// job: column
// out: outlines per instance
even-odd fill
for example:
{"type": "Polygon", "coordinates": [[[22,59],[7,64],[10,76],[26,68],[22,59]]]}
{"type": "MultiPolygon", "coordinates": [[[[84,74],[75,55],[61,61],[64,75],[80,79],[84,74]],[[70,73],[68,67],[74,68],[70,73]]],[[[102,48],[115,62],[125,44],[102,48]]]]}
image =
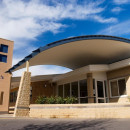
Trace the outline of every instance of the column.
{"type": "Polygon", "coordinates": [[[93,89],[93,80],[92,73],[88,73],[87,76],[87,85],[88,95],[89,99],[88,97],[88,103],[94,103],[93,89]]]}
{"type": "Polygon", "coordinates": [[[16,104],[15,106],[14,117],[22,117],[29,116],[29,112],[30,98],[30,88],[31,78],[31,74],[29,71],[28,73],[29,69],[29,64],[27,61],[27,71],[25,71],[22,76],[21,79],[19,88],[17,98],[16,104]]]}
{"type": "Polygon", "coordinates": [[[126,92],[128,96],[130,102],[130,77],[129,75],[126,79],[126,92]]]}

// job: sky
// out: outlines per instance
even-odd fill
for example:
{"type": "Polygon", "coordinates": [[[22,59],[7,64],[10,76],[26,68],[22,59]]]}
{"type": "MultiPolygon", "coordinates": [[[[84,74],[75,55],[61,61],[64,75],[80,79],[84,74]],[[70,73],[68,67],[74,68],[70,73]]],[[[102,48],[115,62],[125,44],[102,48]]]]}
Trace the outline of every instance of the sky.
{"type": "MultiPolygon", "coordinates": [[[[130,39],[130,0],[0,0],[0,38],[4,38],[9,40],[13,40],[14,42],[13,65],[17,63],[22,59],[29,54],[34,50],[49,43],[66,38],[77,36],[86,35],[99,35],[97,34],[106,35],[110,35],[122,37],[130,39]]],[[[32,72],[32,75],[38,75],[60,73],[64,73],[72,70],[58,66],[48,65],[44,65],[42,66],[38,66],[30,67],[30,71],[32,72]]],[[[24,69],[13,72],[13,76],[20,76],[24,69]]]]}

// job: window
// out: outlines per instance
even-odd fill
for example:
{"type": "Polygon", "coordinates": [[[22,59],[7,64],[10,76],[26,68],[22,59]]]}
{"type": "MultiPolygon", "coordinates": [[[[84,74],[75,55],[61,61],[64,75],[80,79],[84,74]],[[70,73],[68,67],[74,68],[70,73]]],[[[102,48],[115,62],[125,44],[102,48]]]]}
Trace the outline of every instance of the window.
{"type": "Polygon", "coordinates": [[[122,95],[126,95],[126,86],[125,79],[120,79],[119,81],[118,79],[119,90],[119,94],[122,95]]]}
{"type": "Polygon", "coordinates": [[[0,62],[4,62],[7,63],[7,56],[5,55],[0,54],[0,62]]]}
{"type": "Polygon", "coordinates": [[[16,102],[17,96],[17,91],[13,91],[15,92],[11,92],[10,95],[10,102],[16,102]]]}
{"type": "Polygon", "coordinates": [[[0,44],[0,52],[8,53],[8,46],[6,45],[0,44]]]}
{"type": "Polygon", "coordinates": [[[80,97],[84,97],[88,96],[87,89],[87,80],[81,80],[79,81],[80,89],[80,97]]]}
{"type": "Polygon", "coordinates": [[[66,98],[67,97],[71,97],[72,96],[78,98],[79,103],[88,103],[88,99],[87,95],[88,97],[87,88],[87,79],[82,80],[69,83],[67,83],[63,85],[59,85],[58,88],[58,96],[66,98]]]}
{"type": "Polygon", "coordinates": [[[121,78],[123,79],[117,79],[110,81],[111,91],[111,96],[113,97],[117,96],[126,95],[126,85],[125,78],[121,78]]]}
{"type": "Polygon", "coordinates": [[[70,97],[70,83],[66,83],[68,84],[64,84],[64,97],[70,97]]]}
{"type": "Polygon", "coordinates": [[[4,92],[0,92],[0,105],[4,104],[3,103],[4,92]]]}
{"type": "Polygon", "coordinates": [[[59,85],[58,88],[58,95],[61,97],[63,97],[63,85],[59,85]]]}
{"type": "Polygon", "coordinates": [[[72,82],[71,85],[71,95],[74,97],[78,97],[78,82],[72,82]]]}

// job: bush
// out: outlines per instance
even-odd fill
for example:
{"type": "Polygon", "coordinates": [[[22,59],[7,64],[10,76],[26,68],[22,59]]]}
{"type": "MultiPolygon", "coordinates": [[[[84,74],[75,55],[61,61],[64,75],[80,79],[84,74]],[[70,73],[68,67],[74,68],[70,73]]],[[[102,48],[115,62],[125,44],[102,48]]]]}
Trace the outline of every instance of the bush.
{"type": "Polygon", "coordinates": [[[47,97],[39,96],[35,102],[38,104],[73,104],[78,103],[78,99],[74,97],[68,97],[64,98],[60,97],[56,97],[50,96],[52,97],[47,97]]]}
{"type": "Polygon", "coordinates": [[[54,96],[53,98],[51,95],[51,97],[47,97],[46,100],[46,104],[56,104],[56,100],[54,96]]]}
{"type": "Polygon", "coordinates": [[[74,97],[68,97],[63,100],[65,100],[65,104],[73,104],[78,103],[78,99],[74,97]]]}
{"type": "Polygon", "coordinates": [[[46,97],[42,96],[38,96],[38,97],[35,102],[35,103],[40,104],[46,104],[46,97]]]}
{"type": "Polygon", "coordinates": [[[56,98],[56,104],[65,104],[64,98],[60,97],[56,97],[55,100],[56,98]]]}

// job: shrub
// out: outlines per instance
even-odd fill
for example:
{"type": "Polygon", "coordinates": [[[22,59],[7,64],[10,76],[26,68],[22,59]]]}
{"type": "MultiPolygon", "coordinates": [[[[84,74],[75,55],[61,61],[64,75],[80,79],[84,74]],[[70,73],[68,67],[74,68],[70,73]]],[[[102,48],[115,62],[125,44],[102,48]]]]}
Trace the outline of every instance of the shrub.
{"type": "Polygon", "coordinates": [[[51,95],[51,97],[47,97],[46,100],[46,104],[56,104],[56,100],[54,96],[53,98],[51,95]]]}
{"type": "Polygon", "coordinates": [[[38,97],[35,102],[35,103],[40,104],[45,104],[46,102],[46,97],[44,96],[38,96],[38,97]]]}
{"type": "Polygon", "coordinates": [[[73,104],[78,103],[78,99],[74,97],[68,97],[64,98],[60,97],[52,97],[54,96],[49,97],[39,96],[35,102],[38,104],[73,104]]]}
{"type": "Polygon", "coordinates": [[[64,98],[60,97],[56,97],[55,100],[56,98],[56,104],[65,104],[64,98]]]}
{"type": "Polygon", "coordinates": [[[73,104],[78,103],[78,99],[74,97],[68,97],[63,100],[65,100],[65,104],[73,104]]]}

